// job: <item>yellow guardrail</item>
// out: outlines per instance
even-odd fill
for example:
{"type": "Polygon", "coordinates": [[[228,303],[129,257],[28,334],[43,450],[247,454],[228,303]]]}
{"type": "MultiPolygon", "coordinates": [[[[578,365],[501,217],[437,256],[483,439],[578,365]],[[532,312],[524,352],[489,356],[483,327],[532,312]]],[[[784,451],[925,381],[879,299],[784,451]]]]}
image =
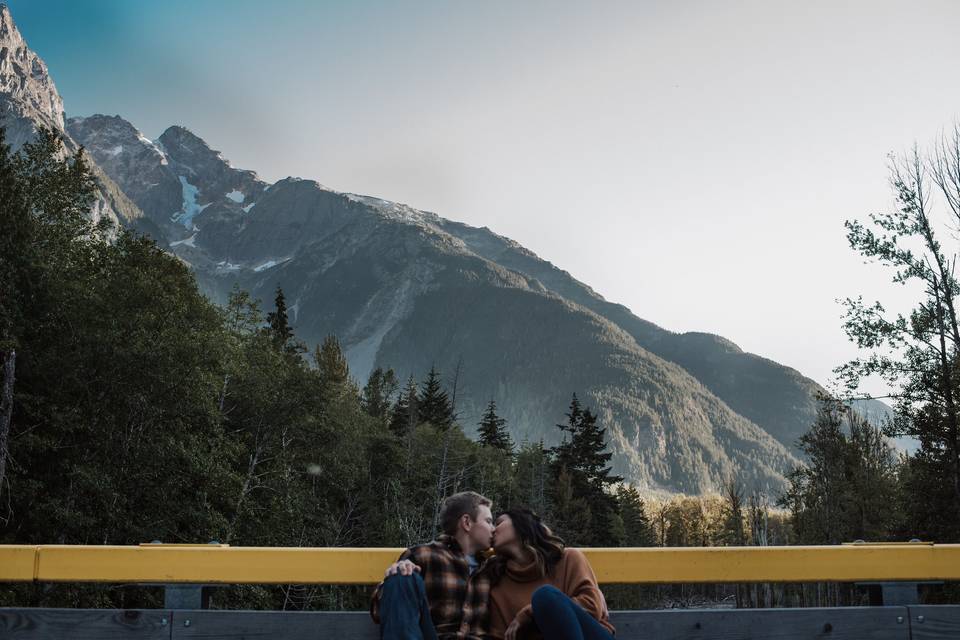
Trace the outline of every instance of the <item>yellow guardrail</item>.
{"type": "MultiPolygon", "coordinates": [[[[263,584],[309,583],[320,584],[374,584],[382,578],[384,568],[396,559],[403,549],[387,548],[284,548],[230,547],[226,545],[178,545],[146,544],[137,546],[0,545],[0,581],[148,583],[263,584]]],[[[960,580],[960,545],[908,544],[860,544],[832,546],[669,548],[582,548],[601,583],[677,583],[960,580]]]]}

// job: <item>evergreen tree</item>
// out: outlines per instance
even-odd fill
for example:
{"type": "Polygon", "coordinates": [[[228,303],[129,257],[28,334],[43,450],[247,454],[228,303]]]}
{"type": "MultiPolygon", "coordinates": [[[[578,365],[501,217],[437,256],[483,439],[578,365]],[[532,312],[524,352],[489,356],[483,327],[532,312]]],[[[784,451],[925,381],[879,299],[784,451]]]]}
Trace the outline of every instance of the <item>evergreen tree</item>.
{"type": "Polygon", "coordinates": [[[797,540],[804,544],[835,544],[860,539],[880,541],[892,537],[897,521],[898,488],[895,459],[881,432],[834,398],[822,398],[816,421],[809,431],[800,438],[799,447],[808,461],[788,475],[789,487],[779,498],[778,504],[790,510],[797,540]]]}
{"type": "Polygon", "coordinates": [[[556,464],[558,468],[574,469],[577,463],[577,451],[572,441],[579,429],[582,421],[582,413],[581,404],[574,392],[568,411],[565,415],[567,419],[566,424],[557,424],[556,426],[562,433],[561,437],[562,441],[560,445],[551,449],[556,464]]]}
{"type": "Polygon", "coordinates": [[[593,505],[587,495],[578,486],[576,475],[565,468],[560,468],[554,481],[551,494],[551,502],[554,509],[554,517],[552,521],[556,529],[566,543],[572,546],[596,546],[595,541],[599,537],[596,530],[597,518],[593,506],[607,509],[608,505],[593,505]]]}
{"type": "Polygon", "coordinates": [[[380,419],[385,425],[390,417],[391,401],[398,388],[399,384],[393,369],[384,370],[378,366],[370,375],[362,393],[362,405],[365,412],[372,417],[380,419]]]}
{"type": "MultiPolygon", "coordinates": [[[[606,451],[605,429],[598,426],[596,416],[588,408],[582,409],[579,400],[574,393],[570,405],[566,423],[557,425],[564,435],[564,441],[552,450],[555,457],[555,476],[558,480],[563,474],[568,474],[573,498],[584,500],[589,504],[593,519],[589,544],[614,544],[616,531],[615,521],[617,506],[615,497],[607,491],[608,486],[621,481],[621,477],[613,475],[609,463],[613,454],[606,451]]],[[[565,517],[562,512],[558,507],[558,516],[565,517]]]]}
{"type": "Polygon", "coordinates": [[[278,285],[276,290],[275,303],[275,310],[268,313],[267,318],[270,333],[274,342],[280,350],[290,353],[295,353],[299,350],[294,342],[294,337],[293,328],[289,325],[287,309],[284,294],[282,288],[278,285]]]}
{"type": "Polygon", "coordinates": [[[318,370],[321,382],[325,386],[342,387],[350,383],[350,375],[348,363],[337,338],[333,335],[328,335],[321,344],[316,347],[314,357],[318,370]]]}
{"type": "Polygon", "coordinates": [[[597,422],[597,416],[588,409],[582,409],[578,399],[574,393],[567,415],[567,423],[556,425],[564,434],[564,441],[554,449],[557,465],[579,475],[583,482],[595,492],[602,493],[608,486],[621,481],[621,477],[612,475],[612,469],[609,465],[613,453],[606,451],[605,428],[600,428],[597,422]]]}
{"type": "Polygon", "coordinates": [[[411,375],[405,388],[400,393],[392,411],[390,426],[391,431],[398,436],[407,437],[414,431],[419,422],[420,400],[418,396],[417,384],[413,376],[411,375]]]}
{"type": "Polygon", "coordinates": [[[656,546],[653,528],[647,515],[644,502],[637,489],[632,486],[619,485],[616,495],[619,515],[622,521],[624,533],[621,544],[626,547],[643,547],[656,546]]]}
{"type": "Polygon", "coordinates": [[[485,412],[479,424],[479,442],[483,445],[499,449],[507,452],[511,452],[513,448],[513,443],[505,427],[506,420],[497,415],[495,401],[491,399],[485,412]]]}
{"type": "Polygon", "coordinates": [[[553,462],[550,450],[545,448],[542,440],[535,443],[524,442],[520,445],[516,454],[514,468],[514,480],[515,488],[513,494],[517,503],[526,505],[539,514],[547,521],[552,521],[551,488],[553,484],[553,462]]]}
{"type": "Polygon", "coordinates": [[[441,429],[449,428],[454,423],[454,411],[447,392],[443,389],[438,371],[432,366],[423,387],[418,408],[419,422],[427,422],[441,429]]]}

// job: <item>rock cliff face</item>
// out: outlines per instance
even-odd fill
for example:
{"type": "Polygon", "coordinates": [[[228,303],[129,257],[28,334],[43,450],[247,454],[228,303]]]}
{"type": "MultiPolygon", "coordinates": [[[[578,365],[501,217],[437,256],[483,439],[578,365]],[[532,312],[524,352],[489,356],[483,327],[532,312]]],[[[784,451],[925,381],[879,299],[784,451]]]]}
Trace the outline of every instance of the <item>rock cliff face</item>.
{"type": "MultiPolygon", "coordinates": [[[[77,145],[65,132],[64,109],[63,102],[43,60],[30,49],[15,24],[7,6],[0,3],[0,124],[5,130],[5,141],[14,151],[33,140],[41,127],[64,134],[65,147],[71,152],[77,151],[77,145]]],[[[92,163],[91,169],[99,189],[90,214],[94,221],[105,219],[115,228],[126,225],[148,233],[157,230],[144,219],[139,209],[96,164],[92,163]]]]}
{"type": "Polygon", "coordinates": [[[15,148],[32,139],[38,125],[64,130],[64,111],[63,102],[56,89],[44,63],[28,46],[14,23],[9,10],[5,5],[0,5],[0,121],[7,129],[7,142],[15,148]]]}
{"type": "Polygon", "coordinates": [[[41,61],[26,47],[5,10],[0,10],[1,102],[24,118],[25,126],[66,126],[71,145],[84,145],[100,175],[104,206],[123,213],[119,222],[140,228],[192,266],[205,293],[221,303],[235,284],[271,305],[276,287],[283,287],[297,335],[311,347],[333,332],[343,342],[353,374],[362,382],[375,366],[394,367],[400,376],[423,376],[432,365],[448,373],[461,363],[457,408],[467,432],[472,431],[487,401],[495,398],[516,439],[555,441],[565,408],[574,392],[599,414],[615,454],[615,470],[644,488],[695,493],[714,490],[732,473],[751,486],[778,490],[795,459],[791,446],[812,421],[818,385],[792,369],[742,350],[722,337],[702,333],[676,334],[638,317],[625,307],[605,300],[590,287],[506,237],[390,201],[331,190],[314,181],[289,178],[268,185],[251,171],[237,169],[184,126],[169,127],[157,140],[149,140],[123,117],[98,115],[62,121],[62,105],[41,61]]]}

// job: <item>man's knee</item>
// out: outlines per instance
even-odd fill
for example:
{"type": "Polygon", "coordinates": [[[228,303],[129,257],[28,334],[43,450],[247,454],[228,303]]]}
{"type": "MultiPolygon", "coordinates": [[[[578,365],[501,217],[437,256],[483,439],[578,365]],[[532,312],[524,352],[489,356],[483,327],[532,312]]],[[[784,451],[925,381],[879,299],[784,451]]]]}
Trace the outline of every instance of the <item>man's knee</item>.
{"type": "Polygon", "coordinates": [[[551,585],[543,585],[534,591],[531,602],[534,609],[539,609],[554,604],[564,597],[564,594],[557,588],[551,585]]]}
{"type": "Polygon", "coordinates": [[[386,578],[382,588],[384,594],[389,593],[420,594],[425,592],[424,582],[421,576],[417,572],[408,575],[395,574],[386,578]]]}

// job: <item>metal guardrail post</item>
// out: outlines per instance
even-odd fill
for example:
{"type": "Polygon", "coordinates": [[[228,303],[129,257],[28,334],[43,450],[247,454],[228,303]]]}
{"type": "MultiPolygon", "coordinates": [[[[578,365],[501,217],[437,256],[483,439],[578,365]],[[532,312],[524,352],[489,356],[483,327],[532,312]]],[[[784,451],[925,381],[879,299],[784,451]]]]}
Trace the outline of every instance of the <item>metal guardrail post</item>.
{"type": "MultiPolygon", "coordinates": [[[[208,609],[213,586],[197,584],[163,584],[164,590],[164,608],[170,610],[191,610],[208,609]]],[[[164,545],[160,540],[154,540],[149,545],[164,545]]],[[[215,540],[208,543],[210,545],[225,546],[215,540]]]]}
{"type": "Polygon", "coordinates": [[[164,609],[188,609],[192,610],[209,608],[209,604],[211,588],[200,585],[182,585],[168,584],[164,586],[164,609]]]}
{"type": "MultiPolygon", "coordinates": [[[[901,582],[879,581],[877,582],[856,582],[857,586],[866,587],[869,597],[870,606],[907,606],[919,604],[919,584],[943,584],[939,581],[922,581],[901,582]]],[[[895,543],[869,543],[862,540],[856,540],[850,544],[857,546],[865,546],[881,544],[920,545],[930,545],[931,543],[914,538],[907,542],[895,543]]]]}
{"type": "Polygon", "coordinates": [[[866,587],[870,606],[906,606],[919,604],[919,594],[918,590],[919,582],[871,582],[867,583],[857,583],[857,586],[866,587]]]}

